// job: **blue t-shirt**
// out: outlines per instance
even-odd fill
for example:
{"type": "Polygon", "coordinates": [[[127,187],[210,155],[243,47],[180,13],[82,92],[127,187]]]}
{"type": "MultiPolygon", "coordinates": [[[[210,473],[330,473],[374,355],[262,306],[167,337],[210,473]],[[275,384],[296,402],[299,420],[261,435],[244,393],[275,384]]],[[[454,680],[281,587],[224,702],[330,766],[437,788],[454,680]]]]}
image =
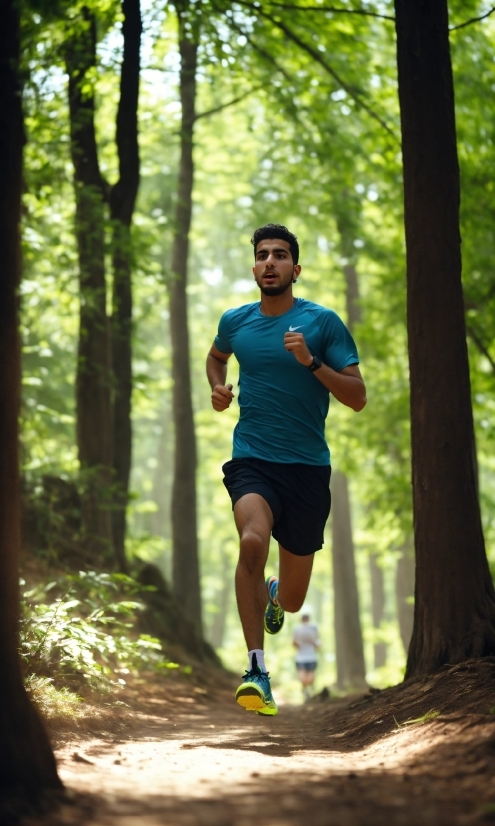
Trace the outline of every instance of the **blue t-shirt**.
{"type": "Polygon", "coordinates": [[[265,316],[260,311],[260,301],[226,311],[220,320],[215,346],[222,353],[234,353],[240,365],[239,394],[240,419],[234,430],[233,447],[233,458],[256,458],[281,463],[300,463],[323,466],[330,464],[330,455],[324,432],[330,393],[317,378],[289,352],[284,349],[284,334],[288,331],[302,331],[310,352],[336,371],[359,362],[356,346],[349,332],[337,313],[299,297],[288,312],[278,316],[265,316]]]}

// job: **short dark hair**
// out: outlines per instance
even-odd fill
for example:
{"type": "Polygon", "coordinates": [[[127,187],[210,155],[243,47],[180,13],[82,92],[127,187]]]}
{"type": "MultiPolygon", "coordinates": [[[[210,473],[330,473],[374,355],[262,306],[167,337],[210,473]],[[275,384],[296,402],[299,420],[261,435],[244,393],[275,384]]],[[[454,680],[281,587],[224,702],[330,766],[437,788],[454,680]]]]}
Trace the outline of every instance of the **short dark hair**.
{"type": "Polygon", "coordinates": [[[294,264],[298,264],[299,254],[299,245],[296,236],[288,230],[285,226],[270,223],[255,230],[251,242],[253,244],[255,257],[256,255],[257,245],[262,241],[268,239],[278,238],[289,243],[291,253],[294,264]]]}

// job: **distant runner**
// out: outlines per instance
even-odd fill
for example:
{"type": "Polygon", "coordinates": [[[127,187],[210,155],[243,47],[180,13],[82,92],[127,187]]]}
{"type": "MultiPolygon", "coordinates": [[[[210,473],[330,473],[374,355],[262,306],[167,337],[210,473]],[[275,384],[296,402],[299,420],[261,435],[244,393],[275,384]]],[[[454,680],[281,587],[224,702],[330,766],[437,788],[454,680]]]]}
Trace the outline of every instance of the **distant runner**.
{"type": "Polygon", "coordinates": [[[228,360],[233,352],[240,364],[239,421],[234,430],[233,458],[223,466],[224,483],[230,495],[240,540],[240,554],[236,572],[236,594],[240,617],[248,650],[248,668],[236,693],[236,701],[246,709],[270,716],[278,713],[265,663],[263,645],[264,629],[270,634],[278,634],[284,623],[284,611],[297,612],[303,604],[311,576],[314,553],[322,547],[324,527],[330,511],[330,456],[324,433],[330,392],[342,403],[359,412],[366,404],[365,386],[358,367],[359,358],[352,336],[334,311],[293,295],[293,286],[301,272],[297,239],[285,226],[269,224],[256,230],[252,240],[255,255],[254,278],[261,291],[260,301],[224,312],[207,361],[207,374],[212,390],[212,406],[217,412],[227,409],[234,397],[231,384],[226,384],[228,360]],[[279,576],[270,576],[264,583],[264,570],[269,548],[270,534],[279,542],[279,576]]]}
{"type": "Polygon", "coordinates": [[[309,699],[312,693],[311,689],[314,682],[315,671],[317,666],[317,650],[320,646],[320,642],[318,628],[316,624],[310,622],[310,617],[309,613],[303,613],[301,617],[301,623],[293,629],[293,644],[296,649],[296,655],[295,660],[298,677],[302,684],[304,699],[309,699]]]}

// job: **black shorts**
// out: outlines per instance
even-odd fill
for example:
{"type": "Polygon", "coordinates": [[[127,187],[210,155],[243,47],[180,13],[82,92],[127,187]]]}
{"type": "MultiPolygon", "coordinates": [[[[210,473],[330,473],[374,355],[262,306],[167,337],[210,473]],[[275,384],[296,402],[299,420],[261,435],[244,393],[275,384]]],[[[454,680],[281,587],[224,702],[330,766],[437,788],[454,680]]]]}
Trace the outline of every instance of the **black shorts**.
{"type": "Polygon", "coordinates": [[[301,670],[309,672],[312,672],[316,670],[317,666],[317,662],[315,661],[310,661],[312,662],[307,662],[297,663],[296,661],[296,670],[301,670]]]}
{"type": "Polygon", "coordinates": [[[265,499],[271,509],[274,522],[271,535],[288,551],[299,556],[309,555],[322,548],[324,528],[330,512],[330,466],[315,466],[298,463],[294,464],[276,463],[247,457],[246,459],[232,459],[223,465],[224,478],[223,482],[230,495],[233,507],[240,498],[249,493],[257,493],[265,499]]]}

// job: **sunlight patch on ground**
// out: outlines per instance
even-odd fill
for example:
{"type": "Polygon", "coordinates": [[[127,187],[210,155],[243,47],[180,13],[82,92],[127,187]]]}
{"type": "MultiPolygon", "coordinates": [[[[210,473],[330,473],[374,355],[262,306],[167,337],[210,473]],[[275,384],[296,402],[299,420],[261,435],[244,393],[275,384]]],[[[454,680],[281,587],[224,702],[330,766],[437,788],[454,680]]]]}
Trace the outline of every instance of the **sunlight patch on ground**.
{"type": "Polygon", "coordinates": [[[312,749],[294,751],[276,731],[268,732],[268,724],[261,720],[262,729],[236,728],[189,737],[175,737],[171,731],[163,732],[163,740],[157,733],[148,738],[115,744],[99,739],[85,742],[77,753],[71,745],[60,750],[58,755],[61,777],[68,786],[83,792],[93,792],[96,788],[104,795],[141,798],[145,795],[162,795],[189,798],[214,796],[228,791],[235,793],[247,784],[255,787],[258,778],[286,776],[288,769],[293,777],[295,773],[316,779],[327,773],[344,774],[351,772],[400,771],[403,766],[434,745],[438,738],[426,725],[421,728],[422,736],[413,728],[397,730],[366,749],[349,753],[312,749]]]}

